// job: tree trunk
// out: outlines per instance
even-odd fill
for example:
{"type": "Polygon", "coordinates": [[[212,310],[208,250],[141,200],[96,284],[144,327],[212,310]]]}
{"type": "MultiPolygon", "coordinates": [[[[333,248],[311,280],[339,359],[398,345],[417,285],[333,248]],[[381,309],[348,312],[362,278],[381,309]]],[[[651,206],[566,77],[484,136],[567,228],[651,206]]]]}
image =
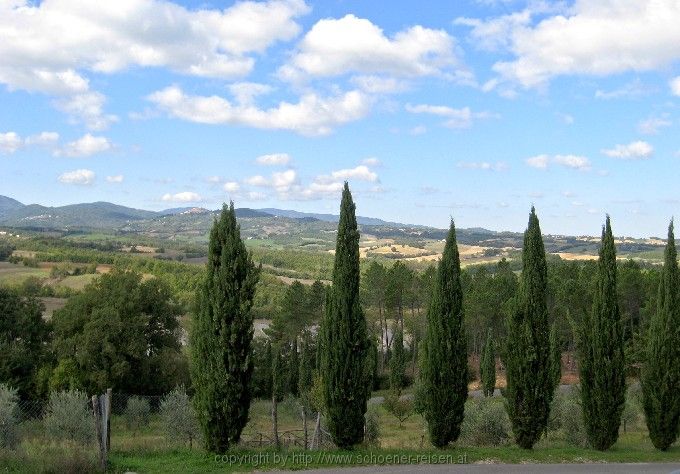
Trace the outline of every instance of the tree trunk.
{"type": "Polygon", "coordinates": [[[304,405],[304,403],[301,410],[302,419],[303,423],[304,443],[304,449],[307,450],[308,448],[308,433],[307,422],[306,409],[304,405]]]}
{"type": "Polygon", "coordinates": [[[314,434],[313,439],[313,448],[318,449],[320,448],[321,416],[321,412],[317,412],[317,417],[316,421],[314,434]]]}
{"type": "Polygon", "coordinates": [[[277,406],[276,393],[272,393],[272,412],[271,410],[272,417],[273,439],[274,441],[275,449],[280,450],[280,443],[278,435],[278,425],[277,406]]]}

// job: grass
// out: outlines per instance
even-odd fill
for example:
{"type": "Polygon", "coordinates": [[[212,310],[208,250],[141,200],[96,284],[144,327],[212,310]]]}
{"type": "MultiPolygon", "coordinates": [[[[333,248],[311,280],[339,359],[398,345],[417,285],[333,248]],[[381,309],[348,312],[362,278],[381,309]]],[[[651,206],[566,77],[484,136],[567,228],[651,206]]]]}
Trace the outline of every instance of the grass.
{"type": "Polygon", "coordinates": [[[30,277],[45,278],[49,276],[49,269],[28,267],[21,264],[14,264],[6,262],[0,262],[0,285],[13,286],[17,286],[30,277]]]}
{"type": "Polygon", "coordinates": [[[160,452],[113,452],[110,458],[112,472],[132,471],[141,473],[220,472],[240,472],[258,470],[321,468],[335,466],[352,466],[384,464],[419,463],[563,463],[614,462],[634,463],[639,462],[677,462],[680,458],[680,446],[676,446],[665,452],[654,450],[650,443],[638,434],[623,434],[618,443],[607,452],[558,445],[542,447],[527,451],[516,446],[492,447],[487,448],[458,446],[438,451],[430,447],[422,449],[402,449],[394,448],[372,449],[361,448],[353,451],[315,451],[285,450],[278,452],[270,449],[256,450],[234,449],[224,456],[211,455],[199,450],[183,448],[160,452]]]}
{"type": "MultiPolygon", "coordinates": [[[[631,463],[646,462],[680,462],[680,445],[677,444],[666,452],[656,451],[649,440],[641,418],[625,433],[621,433],[619,440],[610,451],[603,452],[569,445],[557,430],[540,441],[533,450],[524,450],[511,443],[495,447],[472,446],[461,441],[444,450],[437,450],[429,444],[422,416],[414,414],[401,424],[381,406],[377,406],[381,434],[379,447],[361,447],[351,451],[330,450],[304,451],[298,448],[275,451],[270,448],[255,449],[235,448],[222,457],[215,457],[201,449],[169,444],[158,430],[158,421],[152,417],[151,425],[137,433],[131,433],[125,429],[121,419],[113,420],[111,461],[112,472],[134,471],[139,473],[224,472],[264,471],[282,469],[298,469],[385,464],[422,463],[550,463],[619,462],[631,463]]],[[[255,400],[251,406],[250,420],[243,432],[244,439],[258,432],[268,435],[271,429],[270,404],[267,400],[255,400]]],[[[288,399],[279,404],[279,432],[301,428],[298,409],[294,400],[288,399]]],[[[313,430],[313,421],[309,420],[310,437],[313,430]]]]}

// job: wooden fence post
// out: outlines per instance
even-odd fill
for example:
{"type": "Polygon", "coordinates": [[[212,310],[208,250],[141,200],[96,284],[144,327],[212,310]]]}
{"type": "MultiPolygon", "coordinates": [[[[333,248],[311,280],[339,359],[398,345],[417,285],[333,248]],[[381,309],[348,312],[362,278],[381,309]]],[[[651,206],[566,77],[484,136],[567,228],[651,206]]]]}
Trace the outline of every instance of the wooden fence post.
{"type": "Polygon", "coordinates": [[[95,422],[96,435],[99,448],[99,458],[100,468],[105,471],[106,467],[105,438],[102,437],[105,436],[102,427],[102,420],[100,402],[99,396],[93,394],[92,399],[92,406],[95,422]]]}
{"type": "Polygon", "coordinates": [[[110,450],[110,446],[111,430],[110,428],[111,424],[111,415],[112,393],[112,389],[108,387],[106,394],[106,405],[105,403],[106,411],[106,422],[107,430],[106,449],[107,455],[110,450]]]}
{"type": "Polygon", "coordinates": [[[99,458],[100,468],[105,471],[107,467],[108,453],[110,446],[110,425],[111,403],[111,389],[107,389],[106,393],[100,396],[92,395],[92,407],[94,416],[97,441],[99,448],[99,458]]]}

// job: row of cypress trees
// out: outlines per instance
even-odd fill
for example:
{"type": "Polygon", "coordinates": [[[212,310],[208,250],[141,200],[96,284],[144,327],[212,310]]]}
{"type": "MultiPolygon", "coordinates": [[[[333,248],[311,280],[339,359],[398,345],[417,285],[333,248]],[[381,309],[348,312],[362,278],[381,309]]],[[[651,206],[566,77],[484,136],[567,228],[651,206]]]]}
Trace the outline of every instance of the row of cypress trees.
{"type": "MultiPolygon", "coordinates": [[[[237,443],[248,418],[251,394],[253,317],[251,308],[261,269],[256,267],[241,238],[233,206],[225,205],[211,232],[206,276],[197,301],[191,334],[191,374],[195,392],[194,403],[203,429],[206,449],[221,454],[237,443]]],[[[368,360],[375,343],[369,336],[359,297],[359,235],[352,195],[346,182],[342,194],[332,284],[326,296],[325,315],[318,344],[319,370],[323,380],[323,400],[329,430],[337,446],[347,449],[363,441],[365,415],[373,377],[368,360]]],[[[508,321],[508,337],[502,353],[507,372],[506,406],[517,445],[530,450],[546,430],[551,402],[560,377],[560,352],[555,330],[550,331],[547,307],[547,263],[538,218],[532,206],[524,239],[522,271],[515,309],[508,321]]],[[[459,437],[468,391],[468,367],[460,265],[455,226],[451,221],[427,316],[427,332],[421,350],[417,405],[427,421],[431,444],[443,448],[459,437]]],[[[595,297],[592,312],[576,323],[583,412],[590,442],[596,449],[607,449],[616,441],[625,397],[625,385],[622,330],[616,295],[616,254],[610,220],[607,215],[600,248],[595,297]]],[[[659,306],[651,324],[646,362],[642,375],[644,408],[652,441],[657,448],[665,449],[677,439],[680,414],[680,311],[678,307],[678,265],[671,222],[659,299],[659,306]]],[[[482,363],[486,374],[494,373],[495,355],[490,334],[482,363]]],[[[485,392],[491,395],[496,380],[487,375],[483,381],[485,392]]]]}

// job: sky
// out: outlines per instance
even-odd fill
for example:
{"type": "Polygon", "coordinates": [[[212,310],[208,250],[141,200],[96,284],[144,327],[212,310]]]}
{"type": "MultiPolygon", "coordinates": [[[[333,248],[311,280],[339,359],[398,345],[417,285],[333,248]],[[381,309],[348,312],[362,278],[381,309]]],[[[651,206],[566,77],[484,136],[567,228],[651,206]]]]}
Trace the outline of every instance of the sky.
{"type": "Polygon", "coordinates": [[[27,203],[50,205],[103,201],[152,210],[189,206],[215,209],[232,199],[237,207],[275,207],[311,212],[337,213],[342,182],[348,180],[360,215],[445,228],[453,217],[458,227],[523,231],[531,205],[536,207],[544,234],[598,235],[608,212],[616,236],[664,236],[669,219],[680,210],[680,2],[676,0],[521,1],[517,0],[405,1],[326,0],[208,1],[121,0],[100,2],[85,0],[0,0],[0,193],[27,203]]]}

